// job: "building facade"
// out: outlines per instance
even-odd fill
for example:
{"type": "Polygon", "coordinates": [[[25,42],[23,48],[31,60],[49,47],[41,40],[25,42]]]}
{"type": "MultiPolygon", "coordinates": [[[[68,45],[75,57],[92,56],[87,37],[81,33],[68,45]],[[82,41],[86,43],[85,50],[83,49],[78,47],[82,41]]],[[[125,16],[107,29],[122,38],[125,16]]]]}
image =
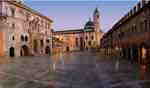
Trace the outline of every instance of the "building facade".
{"type": "Polygon", "coordinates": [[[55,31],[53,34],[56,39],[57,37],[57,41],[54,41],[54,43],[57,43],[53,45],[53,51],[54,51],[59,48],[59,52],[73,51],[80,50],[82,45],[81,46],[81,42],[80,37],[81,39],[83,34],[82,29],[77,29],[75,30],[71,30],[59,31],[55,31]]]}
{"type": "Polygon", "coordinates": [[[111,30],[106,33],[103,37],[101,41],[102,48],[108,49],[107,50],[108,54],[110,50],[113,49],[120,50],[121,52],[121,56],[122,56],[136,62],[145,63],[149,63],[150,60],[148,59],[149,55],[150,42],[150,2],[148,1],[143,0],[141,1],[140,1],[122,18],[113,26],[111,30]],[[148,58],[145,58],[146,57],[148,58]]]}
{"type": "Polygon", "coordinates": [[[100,15],[98,9],[96,8],[93,14],[93,22],[90,18],[89,21],[85,24],[84,28],[80,29],[71,29],[67,30],[69,29],[62,31],[57,31],[53,32],[55,38],[58,38],[58,40],[64,41],[62,42],[66,44],[62,44],[63,46],[61,47],[65,48],[60,50],[67,51],[82,50],[88,50],[100,47],[100,39],[102,38],[103,34],[102,30],[101,32],[100,23],[100,15]]]}
{"type": "Polygon", "coordinates": [[[50,54],[52,46],[52,38],[51,40],[52,34],[51,25],[53,21],[47,17],[32,9],[27,6],[20,1],[11,0],[5,1],[7,0],[1,0],[0,3],[0,39],[0,56],[20,56],[39,55],[43,55],[50,54]]]}

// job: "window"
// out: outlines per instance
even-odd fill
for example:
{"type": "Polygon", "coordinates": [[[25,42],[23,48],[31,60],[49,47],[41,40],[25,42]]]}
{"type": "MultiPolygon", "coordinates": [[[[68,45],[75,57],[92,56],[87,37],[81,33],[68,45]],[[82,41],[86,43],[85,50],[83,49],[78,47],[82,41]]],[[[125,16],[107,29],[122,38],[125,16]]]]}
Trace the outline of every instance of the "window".
{"type": "Polygon", "coordinates": [[[136,32],[136,26],[135,23],[132,27],[132,32],[136,32]]]}
{"type": "Polygon", "coordinates": [[[42,48],[44,45],[44,44],[43,40],[40,40],[41,46],[42,48]]]}
{"type": "Polygon", "coordinates": [[[86,40],[88,40],[88,36],[86,36],[86,40]]]}
{"type": "Polygon", "coordinates": [[[8,12],[8,6],[7,8],[6,6],[4,15],[8,16],[9,15],[8,12]]]}
{"type": "Polygon", "coordinates": [[[29,21],[30,15],[29,13],[26,13],[26,21],[29,21]]]}
{"type": "Polygon", "coordinates": [[[46,42],[49,43],[49,40],[47,38],[46,42]]]}
{"type": "Polygon", "coordinates": [[[12,40],[15,40],[15,38],[16,37],[12,36],[12,40]]]}
{"type": "Polygon", "coordinates": [[[45,21],[45,30],[47,27],[47,23],[45,21]]]}
{"type": "Polygon", "coordinates": [[[25,40],[23,35],[21,35],[21,41],[24,41],[25,40]]]}
{"type": "Polygon", "coordinates": [[[26,35],[25,37],[25,41],[27,42],[28,41],[28,37],[26,35]]]}
{"type": "Polygon", "coordinates": [[[11,8],[11,13],[12,17],[15,17],[15,9],[13,8],[11,8]]]}
{"type": "Polygon", "coordinates": [[[78,38],[76,38],[76,46],[78,47],[79,46],[78,42],[78,38]]]}
{"type": "Polygon", "coordinates": [[[91,36],[91,39],[94,40],[94,36],[91,36]]]}
{"type": "Polygon", "coordinates": [[[12,23],[12,28],[15,29],[15,23],[12,23]]]}

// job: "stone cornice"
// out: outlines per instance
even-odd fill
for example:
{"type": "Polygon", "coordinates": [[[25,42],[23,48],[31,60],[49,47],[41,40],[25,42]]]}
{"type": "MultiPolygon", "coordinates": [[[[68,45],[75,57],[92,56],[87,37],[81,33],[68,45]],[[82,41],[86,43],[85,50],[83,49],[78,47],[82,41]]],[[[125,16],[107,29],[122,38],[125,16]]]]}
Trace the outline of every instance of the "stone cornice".
{"type": "Polygon", "coordinates": [[[33,14],[37,15],[51,22],[53,22],[53,20],[52,20],[46,16],[43,15],[37,11],[34,10],[26,5],[25,4],[14,1],[7,1],[7,2],[16,6],[20,8],[22,8],[32,13],[33,14]]]}

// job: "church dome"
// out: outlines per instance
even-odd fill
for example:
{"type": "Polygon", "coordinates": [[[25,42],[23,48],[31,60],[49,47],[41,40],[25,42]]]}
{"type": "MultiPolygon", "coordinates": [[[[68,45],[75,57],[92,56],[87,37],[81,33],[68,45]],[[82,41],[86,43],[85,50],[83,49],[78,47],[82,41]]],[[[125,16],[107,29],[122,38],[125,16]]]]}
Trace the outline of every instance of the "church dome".
{"type": "Polygon", "coordinates": [[[84,29],[94,29],[94,24],[90,19],[85,25],[84,29]]]}

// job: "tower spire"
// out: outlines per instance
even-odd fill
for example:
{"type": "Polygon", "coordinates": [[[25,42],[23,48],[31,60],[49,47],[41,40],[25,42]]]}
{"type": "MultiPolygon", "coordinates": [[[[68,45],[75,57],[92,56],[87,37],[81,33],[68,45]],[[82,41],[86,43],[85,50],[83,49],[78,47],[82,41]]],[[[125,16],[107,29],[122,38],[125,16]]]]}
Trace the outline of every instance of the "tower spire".
{"type": "Polygon", "coordinates": [[[100,25],[100,21],[99,23],[100,16],[98,8],[96,7],[93,14],[93,21],[95,25],[95,30],[96,32],[100,32],[101,31],[100,28],[101,30],[100,25]]]}

